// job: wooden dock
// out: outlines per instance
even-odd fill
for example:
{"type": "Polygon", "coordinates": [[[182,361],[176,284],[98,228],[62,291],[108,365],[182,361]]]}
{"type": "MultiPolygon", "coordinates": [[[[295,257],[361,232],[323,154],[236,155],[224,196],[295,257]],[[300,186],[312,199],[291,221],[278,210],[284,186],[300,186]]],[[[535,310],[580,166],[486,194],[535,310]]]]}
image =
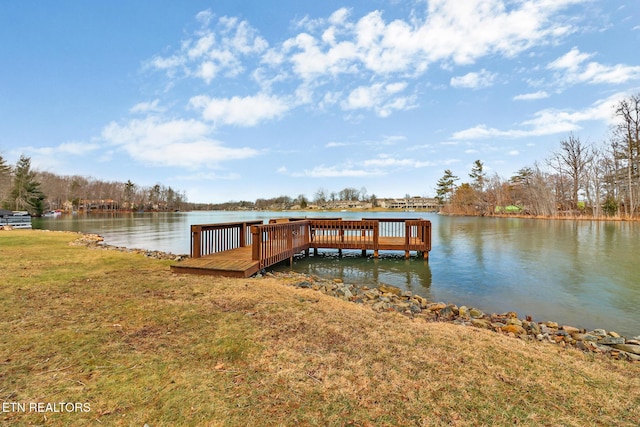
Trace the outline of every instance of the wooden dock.
{"type": "Polygon", "coordinates": [[[178,273],[209,275],[223,276],[228,277],[249,277],[260,270],[260,261],[252,259],[252,247],[243,247],[227,250],[227,251],[210,254],[197,258],[190,258],[171,266],[172,271],[178,273]]]}
{"type": "Polygon", "coordinates": [[[263,269],[287,260],[292,261],[295,255],[303,253],[309,254],[312,248],[316,254],[319,249],[354,250],[362,250],[363,257],[370,250],[377,259],[380,250],[403,251],[408,259],[412,250],[426,260],[431,249],[431,222],[423,219],[374,219],[352,220],[330,219],[295,219],[291,218],[263,224],[259,221],[236,223],[197,225],[191,226],[191,258],[172,265],[171,270],[176,273],[201,274],[234,277],[248,277],[263,269]]]}

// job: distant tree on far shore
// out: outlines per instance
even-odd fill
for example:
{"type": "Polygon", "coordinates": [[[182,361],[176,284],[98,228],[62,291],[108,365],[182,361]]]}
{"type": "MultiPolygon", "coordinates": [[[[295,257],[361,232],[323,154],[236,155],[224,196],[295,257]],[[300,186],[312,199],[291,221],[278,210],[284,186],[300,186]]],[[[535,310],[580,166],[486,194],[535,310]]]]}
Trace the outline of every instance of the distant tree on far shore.
{"type": "Polygon", "coordinates": [[[9,209],[19,211],[26,211],[33,215],[41,215],[44,211],[44,202],[45,196],[40,188],[40,182],[37,181],[35,173],[31,169],[31,158],[22,155],[16,165],[13,180],[13,185],[6,204],[9,209]]]}
{"type": "Polygon", "coordinates": [[[6,198],[9,192],[11,186],[12,170],[11,166],[7,164],[5,159],[0,155],[0,205],[2,205],[6,198]]]}
{"type": "Polygon", "coordinates": [[[442,178],[437,182],[436,193],[436,199],[441,203],[448,201],[453,193],[456,187],[455,182],[460,179],[453,174],[450,169],[446,169],[442,178]]]}

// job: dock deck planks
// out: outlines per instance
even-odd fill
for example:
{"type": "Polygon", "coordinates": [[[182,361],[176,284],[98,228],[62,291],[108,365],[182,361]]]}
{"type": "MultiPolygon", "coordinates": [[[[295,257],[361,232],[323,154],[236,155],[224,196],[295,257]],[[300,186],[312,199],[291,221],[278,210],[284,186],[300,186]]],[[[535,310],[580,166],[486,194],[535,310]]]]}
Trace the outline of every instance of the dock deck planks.
{"type": "Polygon", "coordinates": [[[249,277],[259,271],[259,261],[252,260],[252,249],[249,245],[244,247],[238,248],[207,255],[197,258],[189,258],[171,266],[171,270],[176,273],[182,273],[244,278],[249,277]]]}

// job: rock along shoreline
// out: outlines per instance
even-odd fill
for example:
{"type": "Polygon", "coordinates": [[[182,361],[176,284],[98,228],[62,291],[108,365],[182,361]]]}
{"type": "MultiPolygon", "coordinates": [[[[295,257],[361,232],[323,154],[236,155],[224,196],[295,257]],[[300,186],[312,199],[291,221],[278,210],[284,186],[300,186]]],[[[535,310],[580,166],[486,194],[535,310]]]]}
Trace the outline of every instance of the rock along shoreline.
{"type": "MultiPolygon", "coordinates": [[[[489,330],[523,340],[546,342],[563,347],[572,347],[587,353],[598,354],[616,359],[640,363],[640,336],[629,338],[622,336],[614,331],[596,329],[589,331],[568,325],[560,325],[554,321],[535,322],[529,317],[522,319],[514,312],[488,314],[476,308],[441,302],[430,301],[420,296],[393,286],[382,284],[377,287],[360,286],[345,283],[340,279],[325,279],[314,275],[292,272],[262,272],[253,277],[257,279],[268,277],[287,279],[290,286],[312,290],[358,304],[368,305],[375,312],[397,312],[412,318],[423,319],[428,322],[443,322],[489,330]]],[[[98,249],[115,250],[128,253],[138,253],[153,259],[180,261],[189,257],[187,255],[179,255],[158,251],[121,247],[104,244],[104,238],[96,234],[77,233],[81,236],[71,245],[81,245],[98,249]]]]}
{"type": "Polygon", "coordinates": [[[565,347],[572,347],[588,353],[601,354],[616,359],[640,362],[640,337],[626,338],[615,332],[596,329],[589,331],[551,321],[535,322],[529,317],[521,319],[516,312],[508,312],[500,314],[488,314],[476,308],[441,302],[430,301],[420,296],[393,286],[382,284],[377,287],[358,286],[344,283],[341,279],[324,279],[317,276],[293,272],[279,273],[267,272],[256,277],[268,277],[285,278],[291,281],[290,286],[309,289],[354,303],[367,305],[377,312],[397,312],[412,318],[421,318],[428,322],[446,322],[489,330],[523,340],[535,340],[565,347]]]}

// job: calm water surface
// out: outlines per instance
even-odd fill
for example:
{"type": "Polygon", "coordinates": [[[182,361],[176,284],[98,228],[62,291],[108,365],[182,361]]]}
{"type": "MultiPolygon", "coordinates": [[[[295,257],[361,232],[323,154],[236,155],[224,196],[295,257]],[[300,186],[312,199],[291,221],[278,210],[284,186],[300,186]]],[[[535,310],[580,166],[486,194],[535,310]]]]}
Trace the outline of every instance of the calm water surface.
{"type": "MultiPolygon", "coordinates": [[[[386,283],[408,290],[433,300],[477,307],[487,312],[517,311],[520,316],[530,315],[537,321],[551,320],[580,327],[614,330],[627,336],[640,336],[640,223],[562,221],[521,219],[444,217],[421,213],[367,213],[365,217],[422,217],[432,221],[433,244],[429,262],[414,258],[405,261],[402,253],[381,253],[380,259],[360,257],[360,251],[344,251],[344,256],[339,258],[336,251],[324,251],[317,257],[297,257],[293,270],[331,278],[341,278],[349,283],[368,284],[386,283]]],[[[185,254],[189,254],[189,225],[305,215],[277,212],[189,212],[185,213],[155,213],[82,216],[64,216],[57,218],[34,219],[34,227],[55,230],[66,230],[97,233],[104,236],[107,244],[185,254]]],[[[361,218],[361,213],[312,213],[308,216],[361,218]]],[[[282,272],[290,269],[289,264],[275,267],[282,272]]]]}

